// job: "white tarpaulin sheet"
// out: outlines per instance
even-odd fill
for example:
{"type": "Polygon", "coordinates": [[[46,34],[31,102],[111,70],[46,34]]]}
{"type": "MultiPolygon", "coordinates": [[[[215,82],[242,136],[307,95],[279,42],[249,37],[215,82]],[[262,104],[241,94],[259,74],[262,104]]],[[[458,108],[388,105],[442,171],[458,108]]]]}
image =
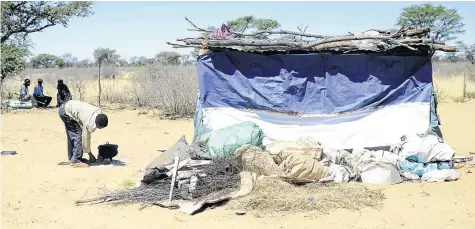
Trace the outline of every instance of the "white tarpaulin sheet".
{"type": "Polygon", "coordinates": [[[332,148],[343,149],[391,145],[400,143],[401,136],[410,133],[424,133],[428,131],[430,120],[430,103],[405,103],[380,108],[337,115],[318,115],[303,117],[299,117],[290,115],[260,111],[246,111],[228,107],[216,108],[202,108],[202,127],[206,130],[215,130],[246,121],[251,121],[258,125],[263,131],[265,135],[264,140],[264,145],[274,141],[291,140],[296,141],[301,138],[310,137],[319,141],[323,146],[332,148]]]}

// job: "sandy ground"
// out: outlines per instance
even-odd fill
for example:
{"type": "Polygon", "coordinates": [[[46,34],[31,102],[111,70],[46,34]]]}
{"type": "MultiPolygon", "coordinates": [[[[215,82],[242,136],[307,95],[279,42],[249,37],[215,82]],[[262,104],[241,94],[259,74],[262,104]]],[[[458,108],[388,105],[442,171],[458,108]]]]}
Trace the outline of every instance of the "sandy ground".
{"type": "MultiPolygon", "coordinates": [[[[360,211],[336,210],[322,216],[313,216],[306,213],[298,213],[259,218],[251,214],[236,216],[233,212],[222,207],[206,211],[194,216],[188,216],[178,212],[154,207],[139,211],[139,206],[115,207],[106,205],[84,206],[78,207],[74,205],[74,201],[80,199],[86,192],[95,194],[100,186],[110,190],[122,187],[124,182],[136,181],[139,177],[138,171],[157,155],[156,148],[166,148],[172,144],[184,133],[190,142],[193,133],[192,121],[162,121],[143,115],[138,115],[137,111],[110,111],[110,127],[93,133],[92,146],[108,142],[119,144],[119,158],[126,166],[104,167],[94,167],[79,169],[56,165],[57,162],[67,160],[65,129],[55,110],[41,111],[32,111],[3,114],[1,118],[1,150],[17,150],[18,156],[1,156],[1,176],[2,228],[46,228],[50,229],[87,228],[115,229],[122,228],[304,228],[435,228],[475,228],[475,169],[466,167],[460,170],[463,174],[460,181],[449,183],[425,184],[402,184],[390,186],[381,186],[387,197],[381,210],[367,208],[360,211]]],[[[475,101],[463,104],[440,104],[440,110],[445,138],[461,155],[468,155],[468,151],[475,151],[474,134],[469,132],[475,130],[475,101]]]]}

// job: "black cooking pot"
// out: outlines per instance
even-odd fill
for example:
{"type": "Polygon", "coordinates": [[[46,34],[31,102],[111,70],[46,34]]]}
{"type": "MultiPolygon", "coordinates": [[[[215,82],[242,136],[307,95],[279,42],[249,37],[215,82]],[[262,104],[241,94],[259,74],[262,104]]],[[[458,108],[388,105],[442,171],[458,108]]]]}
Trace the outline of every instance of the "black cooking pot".
{"type": "Polygon", "coordinates": [[[114,144],[109,144],[109,142],[106,142],[106,144],[99,145],[98,148],[98,152],[99,158],[108,159],[112,160],[113,156],[114,158],[118,153],[118,145],[114,144]]]}

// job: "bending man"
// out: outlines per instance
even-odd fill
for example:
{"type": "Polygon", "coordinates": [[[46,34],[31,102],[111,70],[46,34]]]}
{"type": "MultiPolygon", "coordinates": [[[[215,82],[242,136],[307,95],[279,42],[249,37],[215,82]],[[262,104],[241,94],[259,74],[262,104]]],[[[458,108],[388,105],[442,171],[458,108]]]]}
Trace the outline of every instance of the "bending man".
{"type": "Polygon", "coordinates": [[[83,154],[89,154],[89,162],[94,162],[96,159],[91,152],[90,145],[91,134],[97,129],[101,129],[107,127],[108,123],[108,117],[103,113],[102,109],[99,108],[84,102],[73,100],[69,100],[61,105],[58,110],[59,115],[65,125],[68,143],[68,158],[72,166],[77,167],[88,167],[88,164],[84,163],[86,161],[82,158],[83,154]]]}

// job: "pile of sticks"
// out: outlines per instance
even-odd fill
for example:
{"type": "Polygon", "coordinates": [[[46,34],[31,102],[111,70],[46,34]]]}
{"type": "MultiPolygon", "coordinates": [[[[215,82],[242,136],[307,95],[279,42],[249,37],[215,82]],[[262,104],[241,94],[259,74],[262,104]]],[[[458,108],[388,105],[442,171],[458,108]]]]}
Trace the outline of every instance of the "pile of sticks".
{"type": "Polygon", "coordinates": [[[197,26],[187,18],[184,18],[190,23],[193,28],[187,31],[193,31],[200,32],[202,36],[193,38],[181,38],[177,39],[180,43],[166,42],[174,48],[196,48],[214,50],[229,49],[233,49],[241,51],[301,51],[313,52],[334,51],[362,51],[385,52],[397,48],[404,48],[410,51],[416,51],[423,47],[433,51],[458,52],[458,48],[453,46],[449,46],[440,41],[428,38],[431,28],[404,28],[388,30],[372,29],[359,33],[349,33],[345,35],[337,36],[328,36],[285,30],[269,30],[246,34],[230,31],[234,39],[208,39],[208,37],[203,35],[213,33],[214,31],[201,28],[197,26]]]}
{"type": "MultiPolygon", "coordinates": [[[[143,185],[131,189],[119,190],[104,193],[94,198],[77,200],[75,203],[78,205],[87,204],[96,204],[107,203],[117,205],[140,204],[145,206],[159,203],[163,201],[180,200],[184,199],[172,176],[164,179],[159,179],[148,185],[143,185]],[[172,189],[170,186],[172,183],[172,189]]],[[[199,174],[205,174],[205,176],[199,178],[199,181],[193,193],[193,199],[197,200],[205,198],[216,193],[229,193],[239,189],[241,180],[239,174],[242,170],[241,162],[230,158],[216,159],[210,164],[197,167],[199,174]]]]}

